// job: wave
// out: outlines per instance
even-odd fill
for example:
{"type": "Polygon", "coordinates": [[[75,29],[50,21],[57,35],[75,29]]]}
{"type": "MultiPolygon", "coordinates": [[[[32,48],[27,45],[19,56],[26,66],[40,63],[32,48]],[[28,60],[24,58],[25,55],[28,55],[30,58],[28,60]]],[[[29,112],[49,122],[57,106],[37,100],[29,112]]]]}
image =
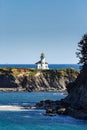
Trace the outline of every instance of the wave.
{"type": "Polygon", "coordinates": [[[16,105],[0,105],[0,111],[19,111],[32,110],[36,108],[37,107],[27,107],[16,105]]]}

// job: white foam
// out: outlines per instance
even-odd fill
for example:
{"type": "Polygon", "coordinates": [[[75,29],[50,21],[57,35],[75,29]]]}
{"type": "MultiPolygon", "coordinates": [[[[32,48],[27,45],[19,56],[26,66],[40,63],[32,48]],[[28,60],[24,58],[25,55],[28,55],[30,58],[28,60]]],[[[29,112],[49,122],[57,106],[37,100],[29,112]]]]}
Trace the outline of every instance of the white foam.
{"type": "Polygon", "coordinates": [[[0,107],[0,111],[22,111],[30,109],[31,108],[26,108],[21,106],[13,105],[3,105],[1,106],[0,107]]]}

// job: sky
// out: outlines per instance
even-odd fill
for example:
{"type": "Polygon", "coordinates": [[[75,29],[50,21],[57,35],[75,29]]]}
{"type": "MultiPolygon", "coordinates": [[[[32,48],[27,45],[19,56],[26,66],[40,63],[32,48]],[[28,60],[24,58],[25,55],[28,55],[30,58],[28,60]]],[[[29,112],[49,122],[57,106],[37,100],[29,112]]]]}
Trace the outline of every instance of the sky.
{"type": "Polygon", "coordinates": [[[75,51],[76,53],[78,47],[78,43],[81,39],[84,34],[87,33],[87,0],[0,0],[0,64],[33,64],[39,60],[40,59],[40,55],[43,51],[45,53],[46,59],[49,64],[74,64],[78,63],[78,58],[76,58],[76,56],[75,51]]]}

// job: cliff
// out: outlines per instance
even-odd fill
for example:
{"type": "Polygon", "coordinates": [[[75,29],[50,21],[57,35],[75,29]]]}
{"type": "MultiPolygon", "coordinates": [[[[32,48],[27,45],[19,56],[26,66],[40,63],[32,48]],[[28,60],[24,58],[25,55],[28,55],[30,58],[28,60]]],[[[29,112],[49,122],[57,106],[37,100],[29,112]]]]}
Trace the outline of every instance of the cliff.
{"type": "Polygon", "coordinates": [[[75,81],[76,78],[79,72],[79,71],[72,69],[68,69],[52,70],[45,70],[29,69],[18,69],[14,68],[12,69],[6,68],[2,68],[4,69],[0,69],[0,90],[3,91],[31,91],[29,92],[34,91],[62,91],[66,90],[66,86],[67,84],[72,82],[75,81]]]}
{"type": "Polygon", "coordinates": [[[42,108],[46,109],[46,113],[49,115],[60,114],[65,115],[69,115],[76,118],[87,120],[87,65],[84,65],[81,71],[80,70],[80,74],[77,76],[76,80],[71,83],[70,83],[67,85],[68,95],[66,98],[59,101],[51,101],[49,100],[39,102],[41,103],[36,104],[37,109],[38,108],[42,108]]]}
{"type": "Polygon", "coordinates": [[[67,110],[67,114],[68,114],[77,118],[86,119],[87,121],[87,65],[84,65],[80,73],[75,81],[69,84],[68,83],[68,88],[70,89],[68,89],[69,95],[64,99],[64,103],[67,104],[68,104],[69,108],[67,110]],[[71,85],[71,88],[69,88],[70,87],[71,85]]]}

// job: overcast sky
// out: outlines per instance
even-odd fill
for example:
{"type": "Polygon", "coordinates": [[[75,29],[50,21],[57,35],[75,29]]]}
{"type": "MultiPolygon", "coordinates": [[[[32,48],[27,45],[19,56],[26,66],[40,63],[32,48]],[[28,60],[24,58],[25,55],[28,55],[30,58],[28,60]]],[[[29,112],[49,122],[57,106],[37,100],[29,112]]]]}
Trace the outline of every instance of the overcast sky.
{"type": "Polygon", "coordinates": [[[87,31],[87,0],[0,0],[0,64],[6,63],[13,64],[29,64],[33,63],[33,64],[39,60],[41,52],[44,52],[48,63],[57,64],[64,64],[73,63],[73,64],[78,62],[78,60],[75,53],[76,52],[78,42],[80,41],[82,37],[87,31]]]}

